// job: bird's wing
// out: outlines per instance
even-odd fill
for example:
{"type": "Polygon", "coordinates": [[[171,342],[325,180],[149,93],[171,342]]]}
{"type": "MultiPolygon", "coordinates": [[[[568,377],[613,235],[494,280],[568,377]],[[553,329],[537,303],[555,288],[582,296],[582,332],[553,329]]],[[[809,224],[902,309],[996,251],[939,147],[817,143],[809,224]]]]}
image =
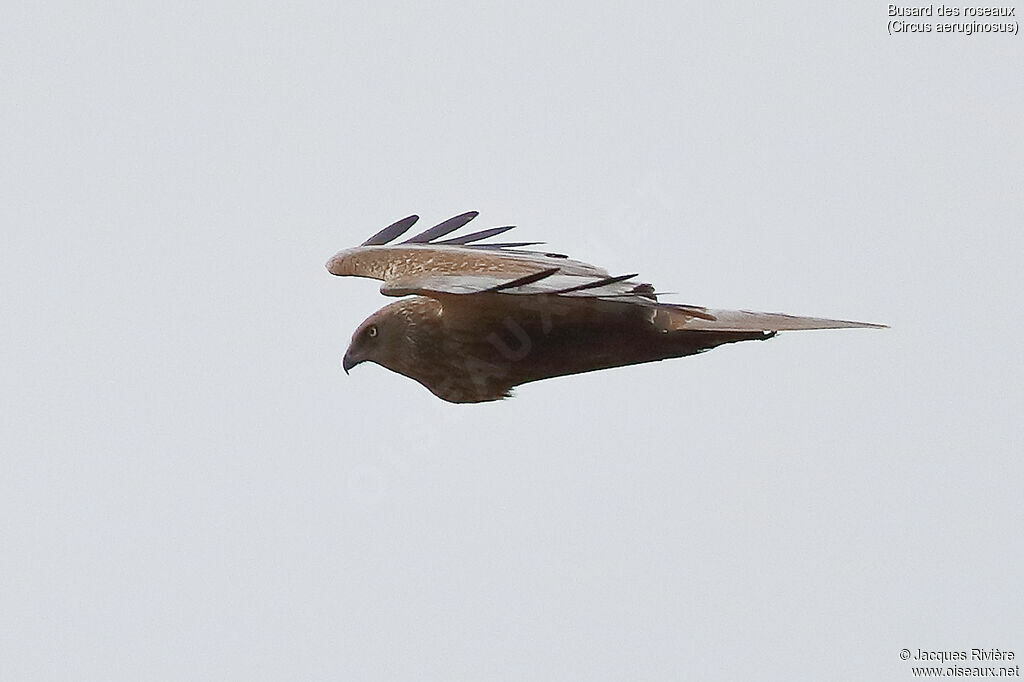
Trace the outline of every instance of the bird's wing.
{"type": "Polygon", "coordinates": [[[502,294],[517,296],[557,296],[567,301],[585,299],[606,304],[638,305],[651,310],[653,323],[667,331],[770,331],[882,326],[873,324],[745,311],[712,310],[697,306],[659,303],[652,285],[634,280],[635,274],[612,276],[604,269],[554,253],[523,249],[541,242],[490,242],[484,241],[510,230],[512,226],[496,227],[452,238],[441,239],[465,225],[478,215],[471,211],[446,220],[398,244],[390,244],[407,232],[418,219],[415,215],[397,221],[366,240],[362,245],[339,252],[328,261],[327,268],[334,275],[364,277],[382,280],[381,292],[388,296],[424,295],[437,298],[449,295],[502,294]]]}
{"type": "Polygon", "coordinates": [[[388,296],[499,293],[522,295],[549,294],[590,298],[617,297],[633,299],[655,300],[653,287],[633,280],[634,274],[611,277],[605,269],[554,253],[523,249],[540,242],[489,242],[484,240],[510,230],[512,226],[492,228],[448,239],[441,239],[469,222],[478,213],[468,212],[449,219],[398,244],[389,244],[404,234],[417,220],[417,216],[410,216],[390,225],[365,241],[362,245],[339,252],[328,261],[327,268],[334,275],[366,277],[382,280],[381,292],[388,296]]]}
{"type": "Polygon", "coordinates": [[[521,276],[557,267],[562,274],[605,278],[609,274],[601,268],[568,258],[564,255],[523,249],[541,242],[489,242],[485,240],[511,230],[512,226],[492,228],[448,239],[441,239],[476,217],[477,212],[471,211],[449,219],[400,243],[390,244],[406,232],[419,219],[415,215],[402,219],[383,229],[359,246],[341,251],[328,261],[327,268],[334,275],[366,277],[388,282],[398,278],[416,275],[448,276],[453,275],[491,274],[498,277],[521,276]]]}

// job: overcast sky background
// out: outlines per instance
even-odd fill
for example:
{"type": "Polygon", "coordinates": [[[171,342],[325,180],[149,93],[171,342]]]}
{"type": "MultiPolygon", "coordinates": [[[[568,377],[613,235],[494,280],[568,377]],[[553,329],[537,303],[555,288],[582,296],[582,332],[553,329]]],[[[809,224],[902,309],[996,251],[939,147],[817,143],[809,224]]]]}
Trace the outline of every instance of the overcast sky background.
{"type": "Polygon", "coordinates": [[[1024,136],[1023,39],[1004,35],[888,35],[885,3],[834,5],[806,1],[771,5],[530,3],[485,8],[469,3],[61,3],[6,6],[0,29],[0,186],[3,388],[0,453],[0,680],[564,680],[911,679],[898,650],[1000,648],[1024,657],[1022,496],[1024,136]],[[357,324],[386,302],[373,281],[332,278],[322,267],[329,256],[412,212],[428,225],[474,208],[477,228],[516,223],[517,234],[618,272],[638,272],[677,301],[890,323],[891,330],[796,332],[684,359],[525,385],[513,400],[470,407],[445,404],[414,382],[367,364],[344,376],[339,361],[357,324]]]}

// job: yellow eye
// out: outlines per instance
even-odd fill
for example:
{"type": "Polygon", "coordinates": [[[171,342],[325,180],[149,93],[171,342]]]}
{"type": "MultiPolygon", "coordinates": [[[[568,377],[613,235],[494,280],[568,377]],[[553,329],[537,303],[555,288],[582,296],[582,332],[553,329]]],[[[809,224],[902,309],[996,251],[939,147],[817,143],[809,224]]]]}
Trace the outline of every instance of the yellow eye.
{"type": "Polygon", "coordinates": [[[378,329],[375,325],[371,325],[367,330],[367,335],[371,338],[372,338],[376,337],[378,333],[378,329]]]}

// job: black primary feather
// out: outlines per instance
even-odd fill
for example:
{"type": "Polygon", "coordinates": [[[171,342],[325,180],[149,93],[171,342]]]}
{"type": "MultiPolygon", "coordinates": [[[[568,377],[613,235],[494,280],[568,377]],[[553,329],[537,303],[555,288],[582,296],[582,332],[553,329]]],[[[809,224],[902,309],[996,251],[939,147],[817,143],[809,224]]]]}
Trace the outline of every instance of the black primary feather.
{"type": "Polygon", "coordinates": [[[514,226],[503,226],[480,231],[446,240],[435,242],[436,244],[451,245],[463,245],[467,244],[501,234],[509,230],[513,229],[514,226]]]}
{"type": "Polygon", "coordinates": [[[638,276],[638,272],[625,275],[609,277],[595,280],[571,287],[551,292],[553,294],[560,294],[596,288],[624,281],[634,277],[638,276]]]}
{"type": "Polygon", "coordinates": [[[361,246],[369,246],[384,245],[405,233],[419,219],[419,215],[410,215],[386,227],[365,241],[361,246]]]}
{"type": "MultiPolygon", "coordinates": [[[[414,244],[429,243],[440,246],[464,246],[475,249],[502,250],[511,250],[544,244],[546,242],[509,242],[475,243],[511,230],[515,226],[502,226],[474,232],[444,240],[434,241],[438,238],[446,235],[464,226],[478,215],[478,211],[470,211],[450,218],[400,243],[405,244],[414,244]]],[[[390,225],[363,242],[362,246],[378,246],[388,244],[409,230],[412,225],[418,221],[419,216],[411,215],[390,225]]],[[[565,259],[569,257],[564,254],[536,251],[517,251],[517,253],[533,254],[552,258],[565,259]]]]}
{"type": "MultiPolygon", "coordinates": [[[[489,249],[506,249],[543,244],[545,242],[506,242],[504,243],[471,244],[468,248],[489,249]]],[[[544,254],[548,256],[553,254],[544,254]]]]}
{"type": "Polygon", "coordinates": [[[478,211],[470,211],[450,218],[407,240],[403,243],[409,244],[414,243],[429,243],[434,239],[448,234],[462,227],[478,215],[478,211]]]}
{"type": "Polygon", "coordinates": [[[498,292],[503,290],[534,283],[559,272],[560,268],[551,268],[527,275],[492,287],[485,290],[480,293],[498,292]]]}

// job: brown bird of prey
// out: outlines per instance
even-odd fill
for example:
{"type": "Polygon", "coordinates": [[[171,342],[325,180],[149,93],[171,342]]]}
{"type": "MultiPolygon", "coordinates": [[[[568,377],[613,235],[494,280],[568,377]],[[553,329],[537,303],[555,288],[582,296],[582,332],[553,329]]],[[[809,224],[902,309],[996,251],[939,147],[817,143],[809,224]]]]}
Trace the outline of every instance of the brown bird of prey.
{"type": "Polygon", "coordinates": [[[415,380],[443,400],[458,403],[493,401],[509,397],[513,387],[542,379],[692,355],[729,343],[767,339],[784,330],[880,327],[885,325],[767,313],[717,309],[659,302],[652,285],[635,281],[636,274],[612,276],[605,270],[558,254],[524,249],[542,242],[487,242],[513,227],[497,227],[442,240],[478,215],[473,211],[453,217],[401,243],[391,244],[419,219],[414,214],[386,227],[359,246],[338,252],[326,266],[333,275],[366,277],[384,281],[379,291],[386,296],[406,297],[375,312],[356,329],[342,363],[345,372],[367,360],[415,380]]]}

